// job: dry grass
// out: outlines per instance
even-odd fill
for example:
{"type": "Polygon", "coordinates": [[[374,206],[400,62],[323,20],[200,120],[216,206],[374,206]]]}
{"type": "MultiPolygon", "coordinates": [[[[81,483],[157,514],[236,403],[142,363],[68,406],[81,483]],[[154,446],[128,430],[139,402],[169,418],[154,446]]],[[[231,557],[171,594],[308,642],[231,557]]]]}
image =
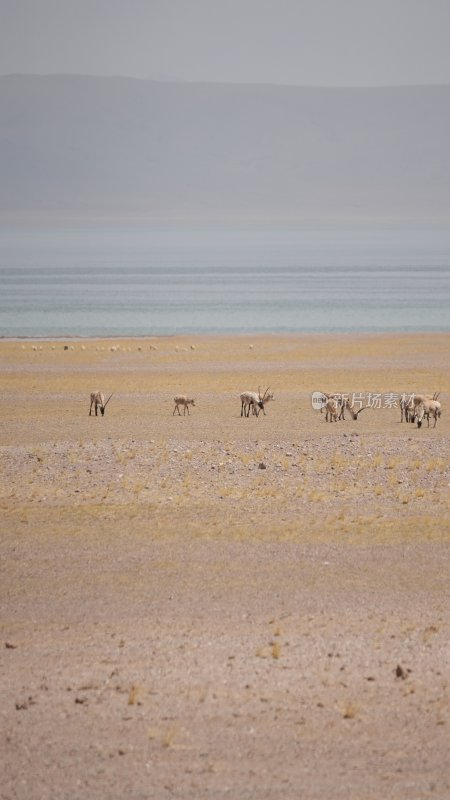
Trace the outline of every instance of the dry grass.
{"type": "Polygon", "coordinates": [[[450,336],[251,337],[213,337],[178,337],[159,340],[75,342],[67,352],[61,343],[0,342],[2,441],[0,515],[2,530],[2,677],[0,682],[4,759],[2,786],[5,796],[28,800],[44,797],[136,797],[153,796],[298,798],[299,785],[306,800],[332,796],[353,800],[366,796],[398,798],[417,796],[449,797],[446,732],[448,725],[448,543],[450,539],[449,458],[450,336]],[[357,420],[328,425],[310,406],[310,393],[315,390],[391,392],[440,390],[445,411],[435,430],[400,424],[398,408],[368,411],[357,420]],[[276,397],[264,416],[240,418],[239,391],[270,384],[276,397]],[[104,418],[88,417],[89,393],[94,389],[115,393],[104,418]],[[190,417],[172,417],[173,395],[180,390],[195,394],[196,407],[190,417]],[[395,669],[401,662],[405,678],[396,678],[395,669]]]}

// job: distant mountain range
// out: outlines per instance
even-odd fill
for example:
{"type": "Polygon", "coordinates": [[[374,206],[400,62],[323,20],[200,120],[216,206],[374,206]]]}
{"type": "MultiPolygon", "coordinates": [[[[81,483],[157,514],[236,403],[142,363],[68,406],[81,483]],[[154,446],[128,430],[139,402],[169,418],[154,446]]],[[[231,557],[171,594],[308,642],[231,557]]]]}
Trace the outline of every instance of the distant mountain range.
{"type": "Polygon", "coordinates": [[[329,89],[259,85],[167,83],[123,78],[12,75],[0,78],[0,214],[3,219],[105,218],[268,219],[450,219],[450,86],[329,89]]]}

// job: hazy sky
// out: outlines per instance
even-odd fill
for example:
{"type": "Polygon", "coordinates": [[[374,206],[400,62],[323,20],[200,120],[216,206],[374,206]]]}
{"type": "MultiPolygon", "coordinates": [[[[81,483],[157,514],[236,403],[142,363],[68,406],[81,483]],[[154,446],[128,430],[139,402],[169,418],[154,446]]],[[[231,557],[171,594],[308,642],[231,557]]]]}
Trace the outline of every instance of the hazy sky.
{"type": "Polygon", "coordinates": [[[400,85],[411,84],[450,83],[450,0],[0,0],[0,75],[16,72],[43,73],[74,73],[192,81],[260,82],[323,86],[400,85]]]}

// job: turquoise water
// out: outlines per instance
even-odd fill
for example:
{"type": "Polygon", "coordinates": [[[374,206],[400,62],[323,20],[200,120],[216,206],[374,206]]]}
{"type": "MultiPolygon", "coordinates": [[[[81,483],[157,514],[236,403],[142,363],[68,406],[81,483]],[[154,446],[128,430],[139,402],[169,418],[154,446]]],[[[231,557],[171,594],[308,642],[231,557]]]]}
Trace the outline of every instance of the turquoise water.
{"type": "Polygon", "coordinates": [[[312,227],[283,225],[206,226],[183,225],[0,228],[0,335],[4,337],[39,336],[166,335],[178,333],[273,332],[361,332],[450,330],[450,226],[410,227],[312,227]]]}

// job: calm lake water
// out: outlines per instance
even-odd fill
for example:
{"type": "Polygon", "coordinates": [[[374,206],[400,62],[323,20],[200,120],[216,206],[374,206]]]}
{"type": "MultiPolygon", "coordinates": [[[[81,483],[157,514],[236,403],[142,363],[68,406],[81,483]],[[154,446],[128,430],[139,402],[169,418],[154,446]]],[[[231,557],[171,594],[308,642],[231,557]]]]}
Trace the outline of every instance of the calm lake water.
{"type": "Polygon", "coordinates": [[[175,333],[440,331],[450,329],[450,226],[419,227],[307,227],[287,225],[204,226],[184,225],[44,228],[0,227],[0,335],[4,337],[39,336],[170,335],[175,333]]]}

